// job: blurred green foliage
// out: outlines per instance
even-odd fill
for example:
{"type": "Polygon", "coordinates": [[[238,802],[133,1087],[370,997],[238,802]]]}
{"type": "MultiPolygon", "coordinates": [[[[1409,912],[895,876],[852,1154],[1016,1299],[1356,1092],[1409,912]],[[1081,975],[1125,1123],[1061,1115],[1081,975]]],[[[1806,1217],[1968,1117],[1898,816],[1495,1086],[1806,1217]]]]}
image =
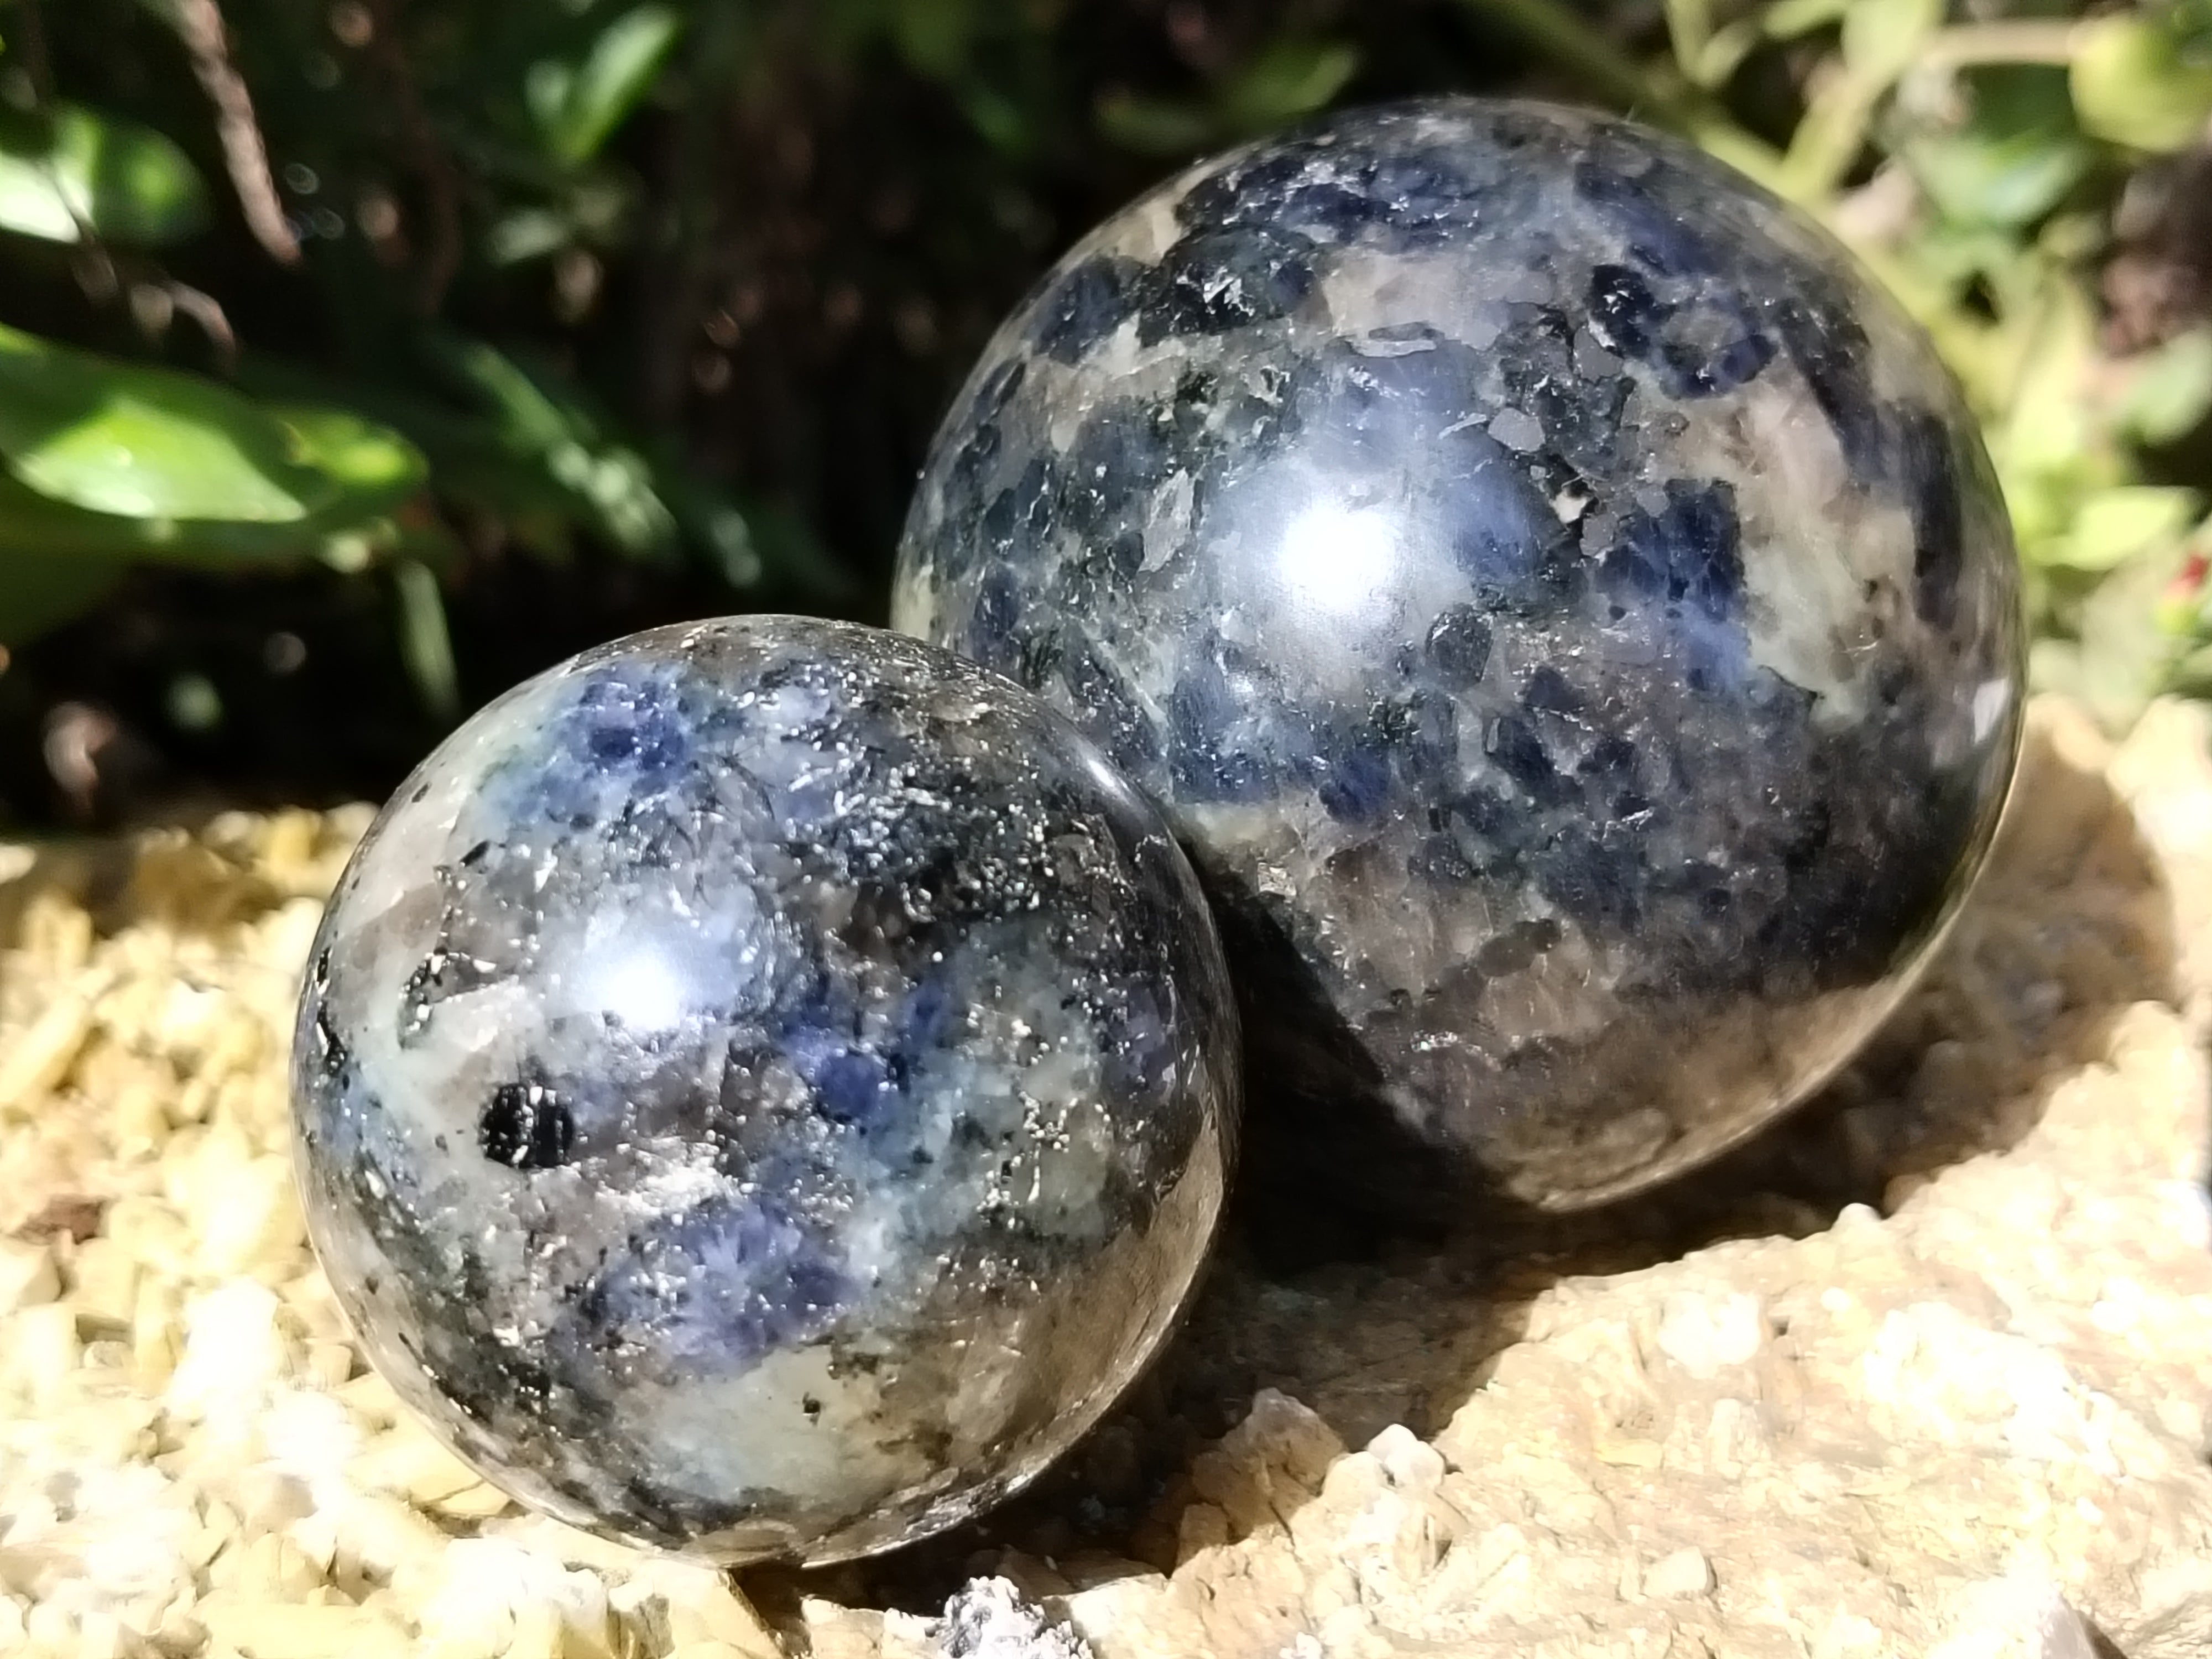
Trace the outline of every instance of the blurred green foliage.
{"type": "Polygon", "coordinates": [[[2173,199],[2209,182],[2200,152],[2212,117],[2212,7],[2199,0],[2139,10],[1955,5],[1939,0],[1773,0],[1766,4],[1666,0],[1664,52],[1636,53],[1583,18],[1541,9],[1541,0],[1466,0],[1505,17],[1656,119],[1678,127],[1824,222],[1869,264],[1935,338],[1981,418],[2010,505],[2027,580],[2036,683],[2080,695],[2111,725],[2124,726],[2160,691],[2212,692],[2212,599],[2201,437],[2212,403],[2212,338],[2203,301],[2212,222],[2173,199]],[[1782,119],[1753,125],[1741,93],[1759,52],[1779,45],[1789,79],[1782,119]]]}
{"type": "Polygon", "coordinates": [[[1613,106],[1686,133],[1820,218],[1861,253],[1934,335],[1985,422],[2028,567],[2040,681],[2075,690],[2118,725],[2162,689],[2212,694],[2207,468],[2212,468],[2212,0],[2137,8],[1981,0],[0,0],[0,639],[17,663],[0,681],[0,798],[27,809],[22,756],[61,707],[117,709],[176,770],[259,749],[338,791],[372,787],[477,698],[589,638],[668,612],[772,604],[870,613],[921,444],[989,326],[1062,245],[1162,171],[1334,103],[1441,90],[1525,90],[1613,106]]]}

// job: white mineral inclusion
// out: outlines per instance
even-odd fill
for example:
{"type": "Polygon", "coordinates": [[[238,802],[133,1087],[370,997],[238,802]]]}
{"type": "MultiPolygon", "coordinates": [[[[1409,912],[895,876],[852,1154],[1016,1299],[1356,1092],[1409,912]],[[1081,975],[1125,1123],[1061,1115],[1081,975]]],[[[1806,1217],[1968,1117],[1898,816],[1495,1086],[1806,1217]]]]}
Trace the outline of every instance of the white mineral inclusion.
{"type": "Polygon", "coordinates": [[[750,891],[735,885],[712,908],[702,910],[672,902],[590,912],[579,938],[550,953],[556,966],[547,1010],[605,1015],[637,1034],[673,1031],[688,1019],[716,1008],[755,1006],[767,988],[762,941],[753,935],[763,926],[750,891]]]}
{"type": "Polygon", "coordinates": [[[2002,501],[1971,415],[1927,338],[1826,232],[1711,156],[1626,121],[1530,102],[1441,98],[1332,113],[1188,169],[1081,240],[998,331],[939,433],[907,521],[893,599],[894,624],[1019,678],[1074,715],[1164,810],[1203,869],[1238,963],[1259,1120],[1251,1158],[1328,1202],[1448,1218],[1493,1195],[1549,1209],[1604,1203],[1711,1158],[1807,1095],[1883,1018],[1926,962],[1986,854],[2019,750],[2025,660],[2020,582],[2002,501]]]}
{"type": "Polygon", "coordinates": [[[386,807],[337,889],[314,948],[294,1060],[298,1160],[314,1243],[371,1359],[431,1428],[509,1492],[579,1526],[717,1559],[830,1561],[894,1546],[951,1525],[1028,1481],[1102,1413],[1161,1342],[1195,1281],[1225,1189],[1236,1101],[1236,1024],[1218,945],[1194,878],[1158,815],[1066,720],[1006,681],[914,641],[843,624],[751,617],[643,635],[586,654],[508,695],[459,731],[386,807]]]}
{"type": "Polygon", "coordinates": [[[1399,547],[1397,516],[1386,508],[1354,507],[1322,498],[1293,514],[1279,543],[1273,563],[1283,593],[1292,611],[1310,616],[1320,625],[1364,623],[1394,608],[1399,547]]]}

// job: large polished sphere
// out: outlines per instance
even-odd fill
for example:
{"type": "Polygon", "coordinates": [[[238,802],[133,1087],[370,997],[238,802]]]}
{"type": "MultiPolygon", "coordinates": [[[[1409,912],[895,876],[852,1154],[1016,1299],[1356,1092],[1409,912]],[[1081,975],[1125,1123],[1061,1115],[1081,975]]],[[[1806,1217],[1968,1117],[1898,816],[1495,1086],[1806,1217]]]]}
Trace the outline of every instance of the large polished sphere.
{"type": "Polygon", "coordinates": [[[427,762],[377,819],[338,887],[312,957],[294,1060],[297,1157],[313,1243],[372,1361],[433,1429],[507,1492],[579,1526],[723,1560],[830,1561],[911,1540],[958,1522],[1024,1483],[1099,1417],[1163,1340],[1198,1274],[1222,1202],[1235,1106],[1236,1018],[1218,942],[1191,871],[1160,820],[1065,720],[1003,679],[913,641],[847,625],[758,617],[659,630],[593,651],[526,684],[472,719],[427,762]]]}
{"type": "Polygon", "coordinates": [[[1343,114],[1194,168],[1121,213],[1077,246],[1002,328],[959,397],[930,454],[902,545],[894,624],[1018,678],[1073,714],[1167,810],[1215,897],[1248,1012],[1254,1146],[1352,1182],[1363,1147],[1414,1147],[1413,1163],[1545,1208],[1581,1206],[1647,1185],[1724,1149],[1817,1085],[1898,1000],[1983,859],[2016,758],[2023,679],[2017,573],[2002,501],[1972,422],[1929,344],[1826,236],[1719,163],[1626,122],[1534,105],[1458,100],[1343,114]]]}

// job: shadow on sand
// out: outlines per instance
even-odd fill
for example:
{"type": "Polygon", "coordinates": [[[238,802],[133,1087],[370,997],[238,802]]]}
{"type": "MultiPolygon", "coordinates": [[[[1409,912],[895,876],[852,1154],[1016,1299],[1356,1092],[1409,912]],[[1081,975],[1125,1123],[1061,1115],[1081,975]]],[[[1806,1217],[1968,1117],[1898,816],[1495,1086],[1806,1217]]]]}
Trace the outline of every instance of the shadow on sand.
{"type": "MultiPolygon", "coordinates": [[[[786,1629],[802,1595],[929,1613],[968,1576],[994,1571],[1091,1580],[1173,1565],[1174,1524],[1192,1457],[1245,1415],[1255,1390],[1273,1387],[1306,1403],[1355,1448],[1392,1423],[1433,1435],[1483,1382],[1499,1352],[1524,1335],[1531,1301],[1560,1277],[1634,1271],[1728,1238],[1816,1233],[1852,1203],[1893,1208],[1913,1183],[1948,1165],[2015,1143],[2035,1126],[2051,1085],[2099,1054],[2112,1021],[2132,1003],[2173,998],[2175,948],[2164,880],[2130,814],[2099,772],[2082,769],[2039,726],[2031,729],[2014,805],[1989,869],[1928,979],[1848,1069],[1821,1094],[1715,1164],[1659,1191],[1596,1211],[1557,1218],[1472,1196],[1457,1225],[1437,1222],[1433,1206],[1408,1204],[1418,1226],[1395,1228],[1369,1198],[1332,1206],[1315,1169],[1265,1153],[1247,1164],[1224,1249],[1196,1308],[1168,1352],[1111,1417],[1030,1492],[978,1522],[878,1560],[809,1573],[752,1571],[744,1588],[786,1629]]],[[[1318,1097],[1254,1103],[1251,1111],[1285,1110],[1287,1128],[1318,1097]]],[[[1406,1146],[1391,1161],[1414,1180],[1421,1161],[1406,1146]]]]}

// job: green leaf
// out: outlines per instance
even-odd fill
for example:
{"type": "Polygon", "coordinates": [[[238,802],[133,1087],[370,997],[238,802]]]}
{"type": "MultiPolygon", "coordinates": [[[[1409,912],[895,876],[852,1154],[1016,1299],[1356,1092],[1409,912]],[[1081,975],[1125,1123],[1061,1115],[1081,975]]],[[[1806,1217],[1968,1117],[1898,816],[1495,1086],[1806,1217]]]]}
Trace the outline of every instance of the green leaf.
{"type": "Polygon", "coordinates": [[[118,363],[0,327],[0,561],[32,556],[106,569],[37,585],[96,590],[125,563],[140,559],[225,567],[321,558],[342,568],[356,568],[385,551],[406,545],[432,557],[445,548],[442,531],[405,532],[389,514],[423,485],[427,464],[404,437],[348,411],[314,405],[266,407],[219,383],[166,369],[118,363]]]}
{"type": "Polygon", "coordinates": [[[495,265],[513,265],[553,252],[573,241],[575,228],[570,217],[549,208],[527,207],[506,214],[490,228],[486,235],[486,252],[495,265]]]}
{"type": "Polygon", "coordinates": [[[2094,153],[2076,128],[2064,70],[2056,65],[2009,65],[1981,69],[1962,78],[1961,88],[1972,98],[1971,114],[1963,125],[1911,137],[1900,146],[1899,156],[1942,218],[1954,227],[1993,227],[2009,230],[2033,223],[2054,209],[2094,164],[2094,153]]]}
{"type": "Polygon", "coordinates": [[[1095,109],[1099,132],[1111,143],[1138,154],[1158,156],[1177,156],[1193,154],[1212,142],[1215,126],[1209,112],[1188,101],[1143,97],[1127,94],[1102,94],[1095,109]]]}
{"type": "Polygon", "coordinates": [[[2165,629],[2159,615],[2159,599],[2179,569],[2182,556],[2178,548],[2169,548],[2162,556],[2136,560],[2101,583],[2086,601],[2081,614],[2078,693],[2109,729],[2121,730],[2131,724],[2170,679],[2188,647],[2165,629]]]}
{"type": "Polygon", "coordinates": [[[173,242],[198,230],[206,221],[207,195],[197,171],[179,145],[154,130],[65,103],[46,122],[15,117],[0,123],[0,228],[52,241],[74,243],[85,225],[106,241],[152,246],[173,242]]]}
{"type": "Polygon", "coordinates": [[[2174,32],[2149,17],[2130,13],[2104,15],[2081,23],[2070,70],[2070,89],[2082,129],[2111,142],[2161,154],[2184,149],[2197,137],[2212,115],[2212,64],[2188,60],[2174,32]]]}
{"type": "Polygon", "coordinates": [[[1765,9],[1762,21],[1764,32],[1770,39],[1779,40],[1792,40],[1839,20],[1846,11],[1846,0],[1778,0],[1765,9]]]}
{"type": "MultiPolygon", "coordinates": [[[[423,485],[428,468],[421,453],[399,434],[342,410],[319,406],[266,407],[221,383],[164,368],[119,363],[0,327],[0,460],[15,483],[55,505],[118,520],[150,521],[168,527],[162,538],[124,539],[132,548],[158,547],[181,524],[297,526],[319,514],[356,519],[391,507],[423,485]]],[[[294,538],[295,556],[313,551],[312,541],[294,538]]]]}
{"type": "Polygon", "coordinates": [[[1986,143],[1964,134],[1915,145],[1908,154],[1905,164],[1938,211],[1956,224],[2013,228],[2033,223],[2055,207],[2087,172],[2094,159],[2087,147],[2075,140],[2027,134],[1986,143]]]}
{"type": "Polygon", "coordinates": [[[428,455],[436,492],[501,521],[523,549],[548,558],[565,558],[584,532],[633,557],[671,558],[687,548],[737,587],[768,582],[824,603],[849,603],[856,594],[835,560],[796,516],[750,501],[741,505],[688,468],[672,451],[611,440],[611,423],[551,373],[535,373],[483,342],[441,331],[422,339],[429,363],[453,400],[333,381],[294,365],[250,357],[243,368],[250,384],[273,398],[299,399],[346,396],[370,415],[404,432],[428,455]]]}
{"type": "Polygon", "coordinates": [[[1705,42],[1684,70],[1692,82],[1710,91],[1722,90],[1762,38],[1762,31],[1754,19],[1740,19],[1719,27],[1705,42]]]}
{"type": "Polygon", "coordinates": [[[1778,179],[1783,195],[1808,205],[1825,198],[1844,181],[1865,146],[1869,124],[1893,82],[1914,61],[1924,40],[1941,21],[1943,0],[1854,0],[1843,16],[1841,43],[1844,70],[1817,84],[1790,139],[1778,179]]]}
{"type": "Polygon", "coordinates": [[[978,134],[1005,156],[1018,158],[1027,153],[1033,138],[1029,122],[1016,102],[998,90],[975,81],[960,88],[961,109],[978,134]]]}
{"type": "Polygon", "coordinates": [[[0,406],[0,426],[10,469],[19,479],[52,499],[90,510],[131,517],[278,523],[304,519],[311,509],[310,500],[288,488],[292,470],[259,462],[250,452],[251,436],[153,388],[118,390],[74,422],[33,434],[10,418],[14,412],[0,406]]]}
{"type": "Polygon", "coordinates": [[[381,512],[351,513],[347,500],[309,519],[283,525],[131,518],[89,511],[52,501],[0,472],[0,563],[27,557],[47,559],[117,573],[135,561],[219,569],[290,563],[317,557],[339,568],[357,568],[380,556],[404,550],[423,558],[443,558],[450,550],[450,540],[441,529],[408,530],[381,512]]]}
{"type": "Polygon", "coordinates": [[[665,557],[674,552],[678,524],[659,490],[652,467],[633,447],[605,438],[600,420],[549,378],[541,380],[484,342],[437,336],[428,343],[433,359],[491,416],[500,448],[514,459],[527,461],[561,491],[552,499],[564,516],[583,522],[623,552],[638,557],[665,557]]]}
{"type": "Polygon", "coordinates": [[[1694,81],[1698,80],[1698,67],[1715,28],[1708,0],[1664,0],[1663,10],[1668,30],[1670,46],[1678,67],[1685,76],[1694,81]]]}
{"type": "Polygon", "coordinates": [[[1285,39],[1273,42],[1237,75],[1224,89],[1219,100],[1226,125],[1239,133],[1260,133],[1322,107],[1334,98],[1358,70],[1358,54],[1345,44],[1285,39]]]}
{"type": "Polygon", "coordinates": [[[557,161],[574,167],[590,160],[647,94],[681,31],[682,20],[672,8],[657,3],[641,5],[612,21],[592,42],[580,63],[572,64],[549,58],[532,64],[526,78],[525,96],[549,152],[557,161]]]}
{"type": "Polygon", "coordinates": [[[403,659],[428,711],[437,720],[450,722],[460,714],[458,675],[446,614],[435,575],[424,563],[408,558],[398,562],[392,569],[399,611],[400,643],[403,659]]]}
{"type": "Polygon", "coordinates": [[[1841,46],[1844,62],[1855,80],[1886,87],[1911,65],[1927,36],[1941,24],[1945,0],[1853,0],[1842,15],[1841,46]]]}
{"type": "Polygon", "coordinates": [[[431,345],[434,359],[482,399],[498,420],[502,441],[508,448],[526,453],[544,453],[576,436],[573,420],[520,367],[485,342],[439,339],[431,345]]]}
{"type": "Polygon", "coordinates": [[[1358,70],[1358,52],[1346,45],[1284,39],[1272,43],[1216,89],[1209,100],[1158,98],[1118,91],[1101,96],[1095,109],[1098,129],[1109,142],[1143,155],[1185,156],[1221,142],[1263,133],[1328,104],[1358,70]]]}
{"type": "Polygon", "coordinates": [[[422,453],[398,433],[343,409],[312,406],[272,406],[269,412],[291,436],[295,456],[356,496],[356,511],[370,500],[396,501],[412,495],[428,482],[428,465],[422,453]]]}
{"type": "Polygon", "coordinates": [[[55,501],[101,513],[135,518],[281,523],[300,520],[336,492],[331,480],[291,459],[293,442],[283,426],[249,400],[218,384],[168,370],[119,364],[0,328],[0,455],[15,477],[55,501]]]}
{"type": "Polygon", "coordinates": [[[2195,492],[2185,489],[2133,485],[2100,490],[2082,502],[2069,533],[2044,546],[2044,560],[2085,571],[2109,571],[2145,553],[2172,544],[2191,524],[2198,501],[2195,492]]]}
{"type": "Polygon", "coordinates": [[[2118,415],[2121,427],[2143,442],[2156,444],[2175,441],[2197,427],[2212,410],[2212,328],[2201,327],[2185,332],[2136,361],[2134,376],[2128,387],[2118,415]]]}

